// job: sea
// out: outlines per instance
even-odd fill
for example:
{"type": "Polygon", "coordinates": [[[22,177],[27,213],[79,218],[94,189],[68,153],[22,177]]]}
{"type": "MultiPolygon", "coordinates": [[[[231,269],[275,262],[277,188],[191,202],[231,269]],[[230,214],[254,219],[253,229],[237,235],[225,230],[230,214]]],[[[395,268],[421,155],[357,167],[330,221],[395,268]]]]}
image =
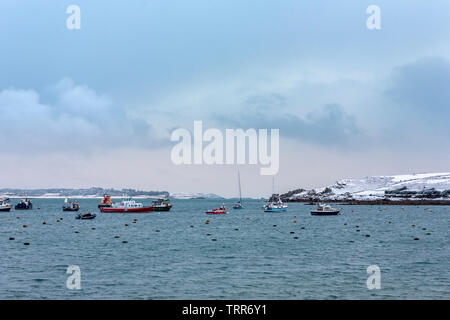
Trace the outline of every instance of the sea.
{"type": "MultiPolygon", "coordinates": [[[[173,200],[172,211],[134,214],[100,213],[97,207],[99,199],[78,199],[82,210],[98,214],[94,220],[76,220],[76,213],[62,211],[63,199],[33,199],[34,209],[29,211],[0,212],[0,299],[450,299],[450,206],[383,206],[333,205],[342,209],[342,215],[319,217],[310,215],[311,205],[300,203],[289,203],[288,211],[283,213],[263,213],[261,200],[244,200],[244,210],[232,210],[233,200],[213,200],[209,199],[173,200]],[[224,202],[230,210],[227,215],[206,215],[205,210],[219,207],[224,202]],[[74,288],[72,280],[76,275],[79,286],[74,288]],[[378,289],[367,283],[378,283],[378,289]]],[[[151,200],[138,200],[149,205],[151,200]]]]}

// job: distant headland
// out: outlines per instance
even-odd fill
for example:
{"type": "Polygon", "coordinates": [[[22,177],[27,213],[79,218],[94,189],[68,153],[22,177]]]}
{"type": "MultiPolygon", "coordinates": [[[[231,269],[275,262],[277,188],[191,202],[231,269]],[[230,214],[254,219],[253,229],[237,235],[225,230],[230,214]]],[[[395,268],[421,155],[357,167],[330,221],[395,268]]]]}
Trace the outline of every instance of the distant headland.
{"type": "Polygon", "coordinates": [[[338,202],[344,204],[373,205],[450,205],[450,173],[424,173],[420,174],[401,175],[385,176],[374,176],[357,179],[344,179],[336,182],[335,184],[320,188],[307,190],[300,188],[280,195],[281,199],[286,202],[306,202],[310,203],[323,202],[338,202]]]}

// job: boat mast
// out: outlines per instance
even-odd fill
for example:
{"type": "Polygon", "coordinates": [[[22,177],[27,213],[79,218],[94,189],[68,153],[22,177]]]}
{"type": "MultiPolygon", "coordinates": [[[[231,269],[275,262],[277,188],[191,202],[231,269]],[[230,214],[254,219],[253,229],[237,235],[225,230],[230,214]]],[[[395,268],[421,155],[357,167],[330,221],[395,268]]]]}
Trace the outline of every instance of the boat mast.
{"type": "Polygon", "coordinates": [[[275,186],[274,177],[273,175],[272,184],[272,195],[276,194],[275,193],[275,186]]]}
{"type": "Polygon", "coordinates": [[[240,173],[238,168],[238,178],[239,194],[239,203],[242,203],[241,186],[240,179],[240,173]]]}

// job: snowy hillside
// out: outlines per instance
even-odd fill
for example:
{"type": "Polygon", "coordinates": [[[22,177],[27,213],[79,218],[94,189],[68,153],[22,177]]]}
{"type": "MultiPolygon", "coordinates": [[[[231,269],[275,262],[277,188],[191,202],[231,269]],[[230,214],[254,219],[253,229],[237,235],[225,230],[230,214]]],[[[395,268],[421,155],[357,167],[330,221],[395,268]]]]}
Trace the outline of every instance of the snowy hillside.
{"type": "Polygon", "coordinates": [[[425,174],[398,175],[392,176],[377,176],[367,177],[360,179],[345,179],[338,181],[334,184],[329,186],[311,190],[299,190],[282,195],[285,200],[309,200],[313,199],[330,200],[350,200],[405,199],[450,199],[450,173],[427,173],[425,174]]]}
{"type": "Polygon", "coordinates": [[[222,197],[212,193],[206,193],[208,194],[202,193],[171,193],[170,196],[171,198],[176,199],[222,199],[222,197]]]}

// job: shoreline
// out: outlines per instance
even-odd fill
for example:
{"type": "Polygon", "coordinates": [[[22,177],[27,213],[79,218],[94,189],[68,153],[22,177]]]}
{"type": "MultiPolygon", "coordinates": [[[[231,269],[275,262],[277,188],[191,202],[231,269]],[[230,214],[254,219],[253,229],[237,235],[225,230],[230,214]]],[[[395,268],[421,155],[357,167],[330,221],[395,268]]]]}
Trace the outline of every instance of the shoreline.
{"type": "Polygon", "coordinates": [[[415,205],[450,205],[450,200],[433,200],[429,199],[407,200],[404,199],[400,200],[379,199],[375,200],[317,200],[313,200],[299,199],[293,200],[287,199],[283,199],[284,202],[301,202],[306,203],[311,205],[315,205],[319,202],[336,203],[344,205],[406,205],[410,206],[415,205]]]}

